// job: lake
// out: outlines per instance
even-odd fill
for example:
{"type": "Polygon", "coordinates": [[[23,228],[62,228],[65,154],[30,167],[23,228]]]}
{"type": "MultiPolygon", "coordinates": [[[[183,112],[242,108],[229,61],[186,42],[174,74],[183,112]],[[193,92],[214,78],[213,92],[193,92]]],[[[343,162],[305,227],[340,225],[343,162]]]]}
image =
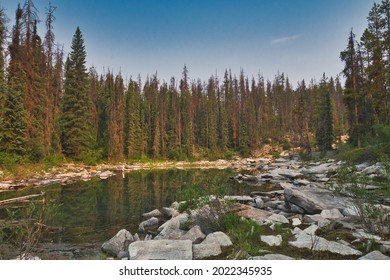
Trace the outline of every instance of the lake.
{"type": "MultiPolygon", "coordinates": [[[[53,185],[41,188],[28,188],[16,191],[0,193],[0,200],[37,193],[45,191],[48,205],[55,205],[55,215],[46,223],[51,226],[60,227],[60,229],[52,230],[44,236],[42,243],[38,246],[45,258],[99,259],[104,257],[100,251],[101,244],[116,234],[120,229],[124,228],[135,234],[138,230],[138,226],[141,221],[142,214],[159,207],[170,206],[172,202],[180,200],[180,194],[184,189],[199,186],[206,189],[211,185],[221,186],[226,190],[226,194],[235,195],[248,195],[252,191],[261,190],[261,187],[242,184],[228,178],[237,174],[236,170],[228,169],[222,170],[212,169],[204,170],[198,169],[184,170],[173,169],[169,170],[151,170],[135,171],[125,174],[124,179],[121,173],[106,180],[95,179],[91,181],[77,183],[69,185],[53,185]]],[[[5,219],[4,208],[0,216],[5,219]]]]}

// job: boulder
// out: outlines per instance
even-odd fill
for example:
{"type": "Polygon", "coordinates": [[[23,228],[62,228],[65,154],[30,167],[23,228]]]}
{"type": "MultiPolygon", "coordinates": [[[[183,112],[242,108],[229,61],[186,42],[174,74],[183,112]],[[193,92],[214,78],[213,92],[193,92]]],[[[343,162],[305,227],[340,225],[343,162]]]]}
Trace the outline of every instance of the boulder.
{"type": "Polygon", "coordinates": [[[317,188],[303,187],[288,187],[284,189],[285,200],[287,204],[293,204],[298,206],[304,209],[306,213],[313,214],[321,213],[322,210],[327,209],[331,209],[336,208],[340,210],[352,206],[352,202],[350,198],[345,197],[337,195],[333,192],[329,190],[317,188]]]}
{"type": "Polygon", "coordinates": [[[280,246],[282,243],[282,236],[280,235],[275,236],[271,235],[261,235],[260,238],[260,240],[270,246],[280,246]]]}
{"type": "Polygon", "coordinates": [[[129,259],[129,252],[127,251],[120,251],[117,256],[118,259],[129,259]]]}
{"type": "Polygon", "coordinates": [[[141,233],[145,233],[149,230],[157,229],[157,228],[159,224],[159,219],[155,217],[151,217],[151,218],[145,221],[141,222],[139,226],[139,230],[141,233]]]}
{"type": "Polygon", "coordinates": [[[177,216],[168,221],[164,224],[158,229],[159,233],[154,239],[158,240],[165,239],[178,239],[186,233],[187,232],[181,229],[184,228],[184,222],[185,224],[188,220],[188,214],[181,214],[177,216]]]}
{"type": "Polygon", "coordinates": [[[258,256],[251,258],[254,260],[293,260],[295,259],[288,256],[280,254],[267,254],[263,256],[258,256]]]}
{"type": "Polygon", "coordinates": [[[387,256],[383,254],[379,251],[373,251],[369,253],[368,254],[361,257],[357,260],[390,260],[390,257],[387,256]]]}
{"type": "Polygon", "coordinates": [[[338,166],[333,163],[321,163],[323,164],[318,164],[314,166],[311,166],[307,168],[302,168],[301,171],[304,174],[312,175],[317,174],[324,174],[329,175],[335,173],[336,169],[337,171],[338,166]]]}
{"type": "Polygon", "coordinates": [[[319,236],[302,233],[297,235],[295,241],[289,241],[289,245],[298,248],[304,248],[315,251],[328,251],[332,253],[341,255],[346,256],[359,256],[363,254],[359,251],[343,244],[337,243],[339,242],[329,241],[319,236]]]}
{"type": "Polygon", "coordinates": [[[196,225],[197,226],[192,227],[189,231],[182,236],[181,235],[180,240],[191,240],[193,244],[198,244],[202,242],[206,237],[206,235],[201,231],[200,227],[196,225]]]}
{"type": "Polygon", "coordinates": [[[148,241],[137,241],[130,244],[128,249],[130,258],[130,260],[192,260],[193,253],[192,250],[192,242],[189,240],[150,240],[148,241]]]}
{"type": "Polygon", "coordinates": [[[200,244],[208,244],[213,243],[218,244],[223,247],[228,247],[233,245],[233,244],[230,239],[225,233],[221,232],[215,232],[206,236],[206,239],[200,244]]]}
{"type": "Polygon", "coordinates": [[[194,244],[192,250],[193,248],[193,259],[203,259],[213,257],[215,257],[223,253],[220,245],[215,243],[204,244],[202,243],[200,244],[194,244]]]}
{"type": "Polygon", "coordinates": [[[169,219],[173,217],[175,214],[175,209],[173,208],[167,207],[163,207],[158,210],[161,212],[165,219],[169,219]]]}
{"type": "Polygon", "coordinates": [[[115,236],[109,240],[103,243],[101,250],[105,253],[114,257],[118,257],[117,256],[120,251],[126,251],[130,243],[134,241],[134,239],[130,232],[125,229],[121,229],[115,236]]]}

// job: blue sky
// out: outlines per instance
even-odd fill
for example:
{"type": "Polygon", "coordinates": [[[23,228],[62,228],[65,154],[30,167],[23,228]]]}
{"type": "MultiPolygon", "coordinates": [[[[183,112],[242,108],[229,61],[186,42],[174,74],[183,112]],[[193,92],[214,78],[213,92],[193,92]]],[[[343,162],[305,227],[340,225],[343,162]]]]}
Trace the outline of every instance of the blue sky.
{"type": "MultiPolygon", "coordinates": [[[[232,72],[238,75],[242,67],[246,75],[256,77],[260,73],[266,78],[272,79],[278,71],[286,73],[295,87],[299,80],[319,79],[324,72],[329,76],[334,76],[340,73],[343,66],[338,55],[346,46],[348,34],[352,26],[359,39],[367,25],[366,18],[375,0],[190,0],[92,0],[51,0],[52,5],[57,7],[55,27],[56,40],[68,51],[76,27],[80,26],[86,45],[88,66],[94,65],[100,73],[108,67],[116,72],[120,70],[125,77],[136,77],[139,73],[144,80],[147,74],[158,72],[159,79],[169,81],[171,75],[180,78],[184,63],[188,66],[190,78],[206,80],[215,72],[222,78],[225,70],[230,68],[232,72]]],[[[5,8],[12,25],[18,0],[1,0],[0,5],[5,8]]],[[[44,21],[49,0],[35,0],[34,2],[40,13],[40,19],[44,21]]],[[[42,21],[39,30],[44,33],[44,25],[42,21]]]]}

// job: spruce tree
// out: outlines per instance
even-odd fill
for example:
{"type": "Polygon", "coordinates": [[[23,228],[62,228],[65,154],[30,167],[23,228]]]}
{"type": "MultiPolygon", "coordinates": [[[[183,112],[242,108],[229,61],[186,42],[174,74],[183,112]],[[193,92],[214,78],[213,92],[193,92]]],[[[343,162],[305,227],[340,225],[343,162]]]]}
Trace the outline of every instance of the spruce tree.
{"type": "Polygon", "coordinates": [[[90,109],[91,101],[88,95],[88,75],[86,67],[86,54],[83,36],[78,26],[73,37],[70,53],[65,64],[65,72],[64,93],[62,99],[62,111],[61,124],[62,132],[61,136],[62,150],[65,155],[75,160],[90,160],[92,150],[95,146],[90,115],[90,109]]]}
{"type": "Polygon", "coordinates": [[[318,116],[316,130],[316,142],[318,147],[320,151],[324,151],[332,149],[333,137],[333,127],[332,110],[330,93],[328,84],[327,79],[324,74],[322,79],[320,83],[318,101],[319,101],[318,106],[318,113],[317,111],[318,116]]]}

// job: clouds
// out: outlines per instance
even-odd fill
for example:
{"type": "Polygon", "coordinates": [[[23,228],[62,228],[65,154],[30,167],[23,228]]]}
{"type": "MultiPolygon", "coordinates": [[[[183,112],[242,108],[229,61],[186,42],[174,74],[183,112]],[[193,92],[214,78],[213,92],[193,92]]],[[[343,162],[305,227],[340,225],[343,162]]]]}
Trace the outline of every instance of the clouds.
{"type": "Polygon", "coordinates": [[[293,35],[284,37],[276,38],[270,41],[270,44],[273,45],[280,45],[288,43],[294,41],[302,36],[300,34],[297,34],[293,35]]]}

